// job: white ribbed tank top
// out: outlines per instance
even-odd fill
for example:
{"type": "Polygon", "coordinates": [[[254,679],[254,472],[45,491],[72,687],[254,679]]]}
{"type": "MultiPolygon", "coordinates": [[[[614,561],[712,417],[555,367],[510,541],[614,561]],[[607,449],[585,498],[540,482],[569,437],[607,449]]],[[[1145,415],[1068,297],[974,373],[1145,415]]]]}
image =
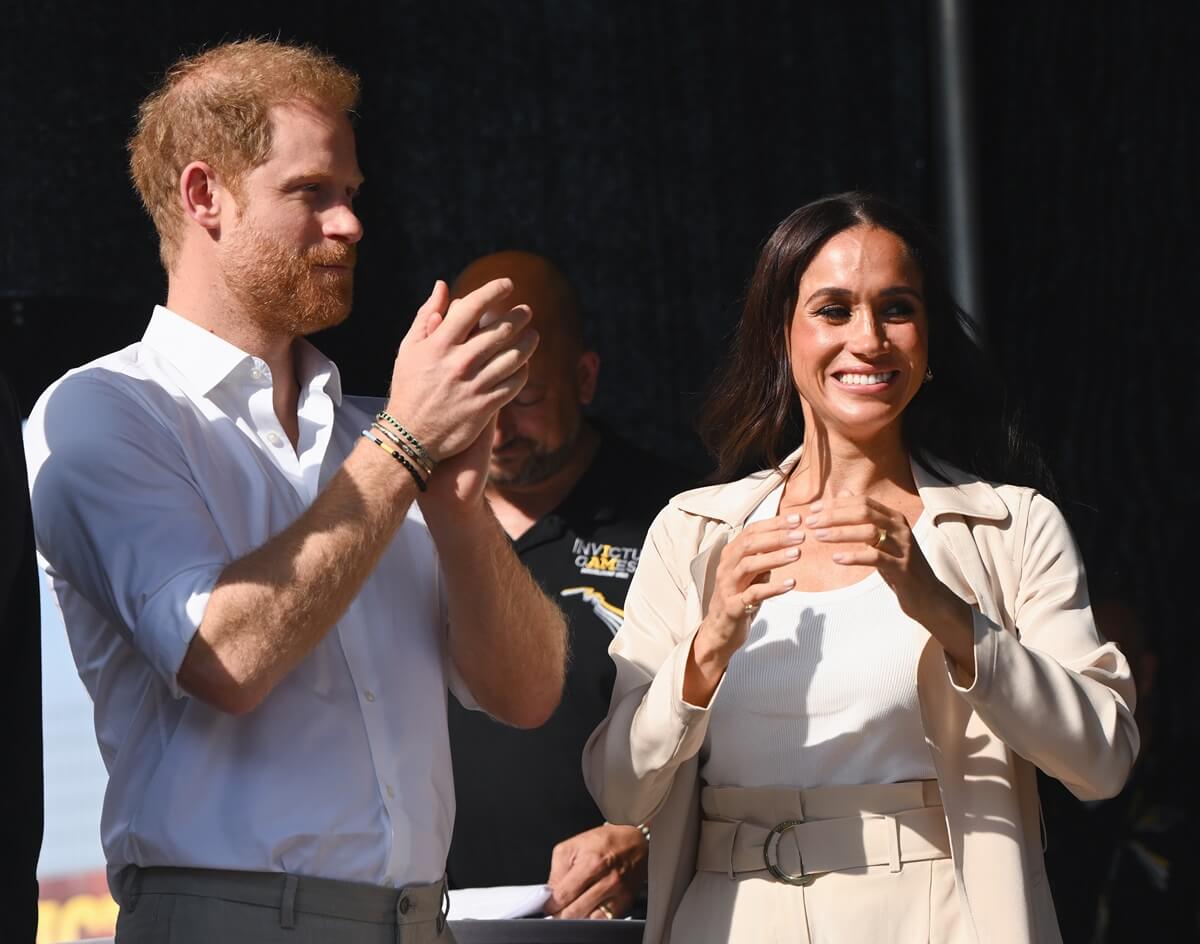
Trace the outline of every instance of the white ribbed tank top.
{"type": "MultiPolygon", "coordinates": [[[[733,657],[710,711],[709,731],[701,759],[701,775],[707,784],[753,787],[788,786],[804,789],[833,785],[884,783],[935,778],[936,774],[922,728],[916,688],[917,660],[928,633],[903,613],[893,592],[874,570],[855,584],[828,591],[792,591],[764,602],[751,625],[747,641],[733,657]]],[[[777,515],[783,488],[782,484],[759,504],[749,522],[777,515]]],[[[924,513],[913,528],[920,546],[931,538],[924,513]]]]}

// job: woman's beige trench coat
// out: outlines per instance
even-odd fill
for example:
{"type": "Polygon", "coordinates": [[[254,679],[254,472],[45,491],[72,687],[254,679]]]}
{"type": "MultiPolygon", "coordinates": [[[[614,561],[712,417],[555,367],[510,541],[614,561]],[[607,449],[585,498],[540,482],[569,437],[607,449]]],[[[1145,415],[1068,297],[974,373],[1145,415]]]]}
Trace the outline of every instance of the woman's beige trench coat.
{"type": "MultiPolygon", "coordinates": [[[[928,637],[919,660],[916,680],[925,734],[936,769],[949,831],[960,899],[979,944],[1061,941],[1045,876],[1035,766],[1057,778],[1081,799],[1101,799],[1119,793],[1136,757],[1139,741],[1133,714],[1135,692],[1127,661],[1114,643],[1101,643],[1093,622],[1080,557],[1060,511],[1032,489],[986,483],[945,465],[946,485],[913,463],[920,496],[936,530],[927,556],[936,575],[974,608],[976,678],[967,690],[955,685],[940,646],[928,637]]],[[[709,714],[682,701],[684,666],[708,600],[720,552],[781,477],[769,470],[726,485],[697,489],[678,496],[659,514],[648,535],[626,603],[625,623],[608,649],[618,669],[610,710],[585,747],[583,763],[587,783],[608,821],[631,824],[652,820],[646,944],[665,941],[673,914],[694,873],[699,821],[698,756],[703,753],[709,714]]],[[[782,464],[787,470],[799,459],[798,451],[782,464]]]]}

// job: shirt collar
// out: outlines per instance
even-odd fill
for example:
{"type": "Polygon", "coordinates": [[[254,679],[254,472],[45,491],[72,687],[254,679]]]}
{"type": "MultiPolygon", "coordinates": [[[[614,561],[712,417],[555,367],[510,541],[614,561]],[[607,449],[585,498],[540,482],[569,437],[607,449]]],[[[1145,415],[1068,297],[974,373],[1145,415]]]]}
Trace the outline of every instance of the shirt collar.
{"type": "MultiPolygon", "coordinates": [[[[943,462],[931,459],[931,463],[945,480],[940,479],[919,463],[912,462],[913,475],[923,504],[933,520],[943,514],[956,514],[976,519],[1002,520],[1008,516],[1008,509],[991,484],[943,462]]],[[[734,482],[691,490],[675,497],[671,503],[687,512],[727,523],[733,526],[742,526],[765,497],[778,486],[799,460],[802,451],[798,448],[781,463],[781,471],[770,469],[755,473],[734,482]]]]}
{"type": "Polygon", "coordinates": [[[297,347],[296,359],[300,385],[304,388],[322,375],[326,375],[324,382],[316,386],[323,386],[326,393],[337,408],[341,406],[343,394],[339,371],[336,364],[305,338],[298,338],[295,343],[297,347]]]}
{"type": "MultiPolygon", "coordinates": [[[[231,376],[238,367],[254,358],[234,345],[162,305],[157,305],[142,338],[144,343],[168,360],[203,396],[207,396],[231,376]]],[[[299,384],[303,389],[322,374],[327,374],[323,387],[336,406],[341,406],[342,390],[338,368],[305,338],[298,338],[296,359],[299,384]]]]}

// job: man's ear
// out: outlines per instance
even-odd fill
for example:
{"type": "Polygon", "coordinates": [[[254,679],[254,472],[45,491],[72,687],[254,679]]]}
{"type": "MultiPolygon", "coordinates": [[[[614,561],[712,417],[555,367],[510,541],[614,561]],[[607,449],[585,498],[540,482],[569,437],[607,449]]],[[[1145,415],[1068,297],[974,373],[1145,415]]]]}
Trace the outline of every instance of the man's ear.
{"type": "Polygon", "coordinates": [[[576,374],[577,386],[580,404],[585,406],[590,404],[594,398],[600,365],[599,355],[594,351],[585,351],[580,357],[576,367],[576,374]]]}
{"type": "Polygon", "coordinates": [[[233,199],[227,189],[220,184],[217,174],[205,161],[194,161],[186,166],[180,176],[180,196],[185,216],[207,230],[214,235],[219,228],[222,204],[233,199]]]}

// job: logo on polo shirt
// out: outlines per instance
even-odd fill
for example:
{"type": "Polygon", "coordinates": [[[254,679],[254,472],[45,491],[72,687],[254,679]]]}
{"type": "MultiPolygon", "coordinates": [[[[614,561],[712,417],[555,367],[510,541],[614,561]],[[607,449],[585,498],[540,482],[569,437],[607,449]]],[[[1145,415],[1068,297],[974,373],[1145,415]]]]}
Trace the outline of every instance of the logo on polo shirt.
{"type": "Polygon", "coordinates": [[[561,591],[559,595],[564,597],[579,596],[590,605],[594,614],[610,629],[614,637],[623,624],[624,614],[622,609],[608,602],[603,594],[591,587],[581,587],[570,587],[561,591]]]}
{"type": "Polygon", "coordinates": [[[575,538],[573,549],[575,564],[583,575],[608,577],[626,580],[636,571],[640,549],[636,547],[626,547],[575,538]]]}

